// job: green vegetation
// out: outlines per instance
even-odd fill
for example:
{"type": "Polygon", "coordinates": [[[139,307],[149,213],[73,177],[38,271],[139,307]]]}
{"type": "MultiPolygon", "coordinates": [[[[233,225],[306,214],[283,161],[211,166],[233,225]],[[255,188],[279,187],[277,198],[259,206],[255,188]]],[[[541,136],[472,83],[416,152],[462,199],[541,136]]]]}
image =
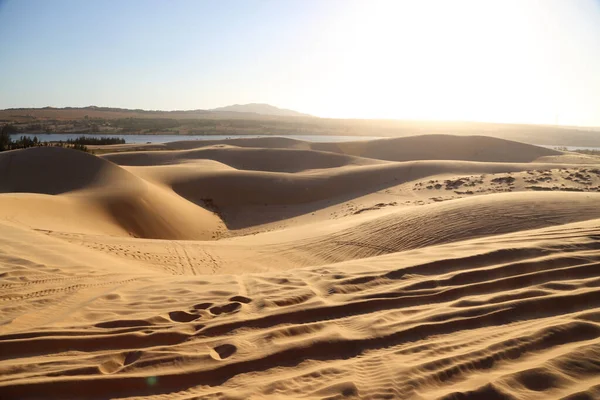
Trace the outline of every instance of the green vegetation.
{"type": "Polygon", "coordinates": [[[8,132],[8,129],[4,129],[9,125],[5,125],[0,132],[0,151],[3,151],[8,149],[12,142],[10,135],[8,132]]]}
{"type": "Polygon", "coordinates": [[[46,142],[42,142],[38,140],[37,136],[31,138],[23,136],[16,140],[13,140],[10,135],[13,131],[5,125],[0,130],[0,152],[4,151],[29,148],[34,147],[57,147],[70,148],[86,152],[89,152],[88,148],[83,144],[72,141],[54,143],[46,142]]]}
{"type": "Polygon", "coordinates": [[[36,136],[33,139],[23,136],[20,137],[20,139],[14,140],[3,130],[0,134],[0,151],[19,149],[41,146],[42,144],[36,136]]]}
{"type": "Polygon", "coordinates": [[[81,136],[75,139],[69,139],[65,142],[68,144],[91,145],[105,145],[124,144],[126,143],[125,139],[112,137],[99,137],[81,136]]]}

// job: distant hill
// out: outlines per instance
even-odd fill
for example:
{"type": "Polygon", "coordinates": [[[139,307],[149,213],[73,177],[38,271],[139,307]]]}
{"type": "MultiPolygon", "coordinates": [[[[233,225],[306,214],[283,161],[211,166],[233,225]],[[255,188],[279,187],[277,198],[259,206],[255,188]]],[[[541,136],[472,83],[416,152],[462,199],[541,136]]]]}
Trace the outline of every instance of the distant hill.
{"type": "Polygon", "coordinates": [[[291,110],[287,109],[282,109],[268,104],[254,103],[249,104],[238,104],[212,109],[209,111],[220,112],[230,112],[253,113],[263,115],[286,116],[291,116],[306,117],[310,115],[304,114],[291,110]]]}

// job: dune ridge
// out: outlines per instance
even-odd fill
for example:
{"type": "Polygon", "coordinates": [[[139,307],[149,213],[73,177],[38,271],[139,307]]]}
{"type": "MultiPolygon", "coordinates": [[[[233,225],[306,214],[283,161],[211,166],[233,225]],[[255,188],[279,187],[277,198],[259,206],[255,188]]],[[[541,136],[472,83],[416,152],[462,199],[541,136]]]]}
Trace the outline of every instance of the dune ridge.
{"type": "Polygon", "coordinates": [[[243,138],[220,140],[181,141],[162,144],[114,146],[114,149],[123,149],[134,148],[141,149],[186,150],[223,145],[247,148],[272,149],[289,149],[322,151],[358,157],[392,161],[435,160],[453,160],[495,162],[530,162],[540,157],[556,156],[563,154],[563,152],[529,144],[486,136],[473,135],[469,136],[431,134],[371,140],[342,142],[308,142],[295,139],[279,137],[243,138]]]}
{"type": "Polygon", "coordinates": [[[11,151],[0,154],[0,191],[7,193],[0,201],[4,217],[46,230],[63,229],[70,227],[70,231],[151,238],[192,239],[206,239],[215,235],[223,225],[219,218],[209,211],[195,205],[169,191],[146,181],[110,162],[88,154],[63,148],[43,147],[17,151],[11,151]]]}
{"type": "Polygon", "coordinates": [[[0,399],[60,398],[363,399],[594,399],[600,392],[600,169],[594,159],[500,139],[435,135],[362,142],[312,143],[283,138],[238,139],[218,142],[183,142],[139,147],[145,151],[127,152],[127,144],[99,157],[67,149],[38,148],[0,153],[0,399]]]}
{"type": "Polygon", "coordinates": [[[153,152],[117,153],[103,155],[102,158],[123,166],[150,166],[174,164],[200,159],[217,161],[236,169],[278,172],[300,172],[305,170],[331,168],[349,165],[360,165],[381,164],[381,161],[340,154],[330,154],[326,152],[298,149],[252,148],[243,148],[221,145],[216,145],[197,149],[153,152]]]}

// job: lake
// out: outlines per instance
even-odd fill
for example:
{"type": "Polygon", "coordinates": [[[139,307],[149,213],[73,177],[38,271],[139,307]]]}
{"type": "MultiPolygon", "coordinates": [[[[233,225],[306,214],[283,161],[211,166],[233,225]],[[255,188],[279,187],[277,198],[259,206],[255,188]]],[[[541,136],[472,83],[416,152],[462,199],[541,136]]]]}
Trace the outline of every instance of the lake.
{"type": "Polygon", "coordinates": [[[40,134],[16,134],[12,136],[14,140],[22,136],[33,138],[35,135],[41,141],[64,141],[77,138],[81,136],[98,137],[108,137],[125,139],[126,143],[163,143],[176,141],[199,140],[219,140],[239,138],[278,137],[283,137],[300,140],[315,142],[335,142],[365,140],[379,139],[383,137],[363,136],[346,136],[324,135],[140,135],[98,134],[94,135],[78,133],[70,134],[49,134],[44,133],[40,134]]]}
{"type": "Polygon", "coordinates": [[[558,146],[540,145],[536,145],[538,146],[547,148],[551,149],[555,149],[559,148],[562,149],[566,149],[567,151],[584,150],[591,150],[600,151],[600,147],[596,147],[578,146],[558,146]]]}

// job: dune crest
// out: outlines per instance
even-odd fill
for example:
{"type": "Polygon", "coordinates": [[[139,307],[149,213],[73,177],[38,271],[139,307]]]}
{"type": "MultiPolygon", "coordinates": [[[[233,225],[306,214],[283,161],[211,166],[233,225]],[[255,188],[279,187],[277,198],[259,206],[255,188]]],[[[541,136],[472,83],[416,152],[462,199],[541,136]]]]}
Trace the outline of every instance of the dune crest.
{"type": "Polygon", "coordinates": [[[294,139],[277,137],[243,138],[223,140],[189,141],[172,142],[161,145],[126,145],[114,147],[115,149],[142,148],[172,150],[188,150],[221,145],[227,145],[245,148],[274,149],[289,149],[323,151],[358,157],[392,161],[435,160],[453,160],[495,162],[531,162],[541,157],[560,156],[563,152],[520,142],[484,136],[459,136],[434,134],[436,135],[421,135],[371,140],[326,143],[320,142],[308,142],[294,139]]]}

